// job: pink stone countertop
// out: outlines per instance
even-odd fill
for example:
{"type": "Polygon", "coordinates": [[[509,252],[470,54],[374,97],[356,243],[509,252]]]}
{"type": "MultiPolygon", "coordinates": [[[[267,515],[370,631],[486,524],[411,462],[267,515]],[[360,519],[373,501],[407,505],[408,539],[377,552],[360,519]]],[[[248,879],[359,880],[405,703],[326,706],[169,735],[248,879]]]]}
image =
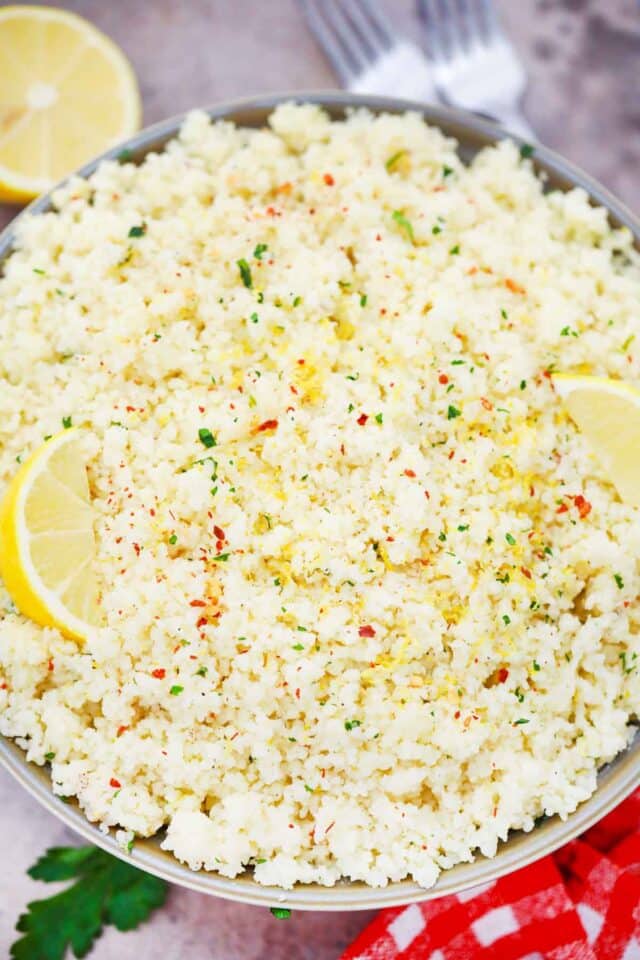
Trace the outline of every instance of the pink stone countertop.
{"type": "MultiPolygon", "coordinates": [[[[640,74],[640,15],[636,0],[497,0],[507,26],[531,77],[525,103],[528,119],[544,141],[587,170],[637,210],[640,205],[640,74]]],[[[298,90],[336,86],[332,72],[308,32],[295,0],[180,0],[111,0],[110,4],[96,0],[58,3],[83,14],[114,37],[128,53],[140,78],[147,124],[194,106],[209,105],[223,98],[282,90],[298,90]]],[[[372,914],[298,913],[286,921],[275,920],[266,909],[238,905],[176,888],[171,891],[167,906],[140,930],[125,935],[109,930],[91,953],[92,960],[240,960],[335,960],[372,914]]],[[[49,845],[73,843],[75,838],[0,771],[0,827],[3,849],[3,868],[0,874],[0,958],[8,957],[16,920],[27,900],[43,896],[45,887],[30,880],[24,872],[49,845]]],[[[398,27],[419,36],[412,0],[385,0],[398,27]]],[[[14,211],[0,206],[0,225],[7,223],[14,211]]]]}

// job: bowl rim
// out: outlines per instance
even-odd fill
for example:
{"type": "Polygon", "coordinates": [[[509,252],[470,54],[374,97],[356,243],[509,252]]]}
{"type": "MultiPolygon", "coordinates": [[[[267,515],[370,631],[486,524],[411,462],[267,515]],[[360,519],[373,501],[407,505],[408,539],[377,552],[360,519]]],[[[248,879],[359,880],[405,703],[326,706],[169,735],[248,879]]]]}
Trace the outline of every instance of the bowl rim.
{"type": "MultiPolygon", "coordinates": [[[[597,790],[564,820],[554,815],[528,833],[512,832],[491,860],[478,854],[474,860],[443,871],[434,887],[424,888],[409,880],[394,881],[383,887],[371,887],[359,882],[341,881],[329,888],[318,884],[297,884],[292,890],[263,886],[246,874],[232,879],[213,872],[191,870],[159,847],[158,836],[137,841],[130,853],[118,845],[112,831],[105,833],[87,819],[75,801],[68,804],[52,792],[48,769],[27,761],[25,752],[12,740],[0,735],[0,765],[50,812],[71,829],[102,849],[163,879],[189,889],[243,903],[264,906],[286,906],[300,910],[343,911],[399,906],[457,893],[488,884],[547,855],[580,834],[616,806],[640,784],[640,736],[638,732],[629,747],[599,771],[597,790]]],[[[305,90],[233,99],[202,109],[214,120],[230,119],[244,126],[244,113],[266,116],[282,102],[315,103],[337,116],[353,108],[365,107],[375,113],[417,111],[429,122],[460,141],[461,148],[466,138],[477,149],[508,137],[520,145],[527,142],[493,122],[459,109],[390,97],[359,95],[333,90],[305,90]]],[[[117,159],[123,151],[130,151],[136,161],[154,150],[163,150],[165,143],[177,133],[189,110],[139,131],[86,164],[29,205],[0,232],[0,267],[11,251],[17,224],[26,216],[44,213],[51,205],[51,194],[75,175],[86,177],[104,160],[117,159]]],[[[606,208],[613,225],[628,227],[640,247],[640,221],[627,207],[587,173],[538,142],[534,145],[534,163],[562,190],[581,186],[595,203],[606,208]]]]}

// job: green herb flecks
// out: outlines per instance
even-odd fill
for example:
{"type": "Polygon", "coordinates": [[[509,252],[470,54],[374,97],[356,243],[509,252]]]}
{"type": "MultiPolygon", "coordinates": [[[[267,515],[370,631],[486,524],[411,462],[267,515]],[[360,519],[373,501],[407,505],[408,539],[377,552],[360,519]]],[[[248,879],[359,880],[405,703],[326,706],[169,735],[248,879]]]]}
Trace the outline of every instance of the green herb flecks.
{"type": "Polygon", "coordinates": [[[412,244],[415,244],[415,238],[413,228],[411,223],[405,216],[401,210],[397,210],[392,213],[392,218],[405,233],[412,244]]]}
{"type": "Polygon", "coordinates": [[[387,159],[384,166],[389,173],[393,172],[404,158],[408,156],[408,151],[405,149],[400,149],[387,159]]]}
{"type": "Polygon", "coordinates": [[[172,685],[169,691],[170,695],[177,696],[183,692],[184,688],[183,686],[176,684],[172,685]]]}
{"type": "Polygon", "coordinates": [[[200,428],[198,432],[198,438],[205,448],[209,449],[216,446],[217,442],[214,436],[211,431],[207,428],[200,428]]]}
{"type": "Polygon", "coordinates": [[[344,726],[346,731],[350,731],[355,728],[361,726],[361,721],[357,720],[348,720],[350,721],[345,721],[344,726]]]}
{"type": "Polygon", "coordinates": [[[70,416],[64,416],[62,419],[63,428],[66,429],[70,429],[72,426],[72,417],[70,416]]]}
{"type": "Polygon", "coordinates": [[[239,270],[242,282],[247,289],[251,289],[253,287],[253,283],[251,269],[246,259],[242,258],[235,262],[239,270]]]}
{"type": "Polygon", "coordinates": [[[288,908],[278,907],[271,907],[270,911],[276,919],[290,919],[292,911],[288,908]]]}
{"type": "Polygon", "coordinates": [[[143,236],[146,232],[147,228],[145,222],[139,225],[135,225],[131,227],[128,233],[128,238],[138,238],[143,236]]]}
{"type": "Polygon", "coordinates": [[[261,260],[264,254],[268,249],[268,245],[264,243],[258,243],[255,248],[253,252],[253,257],[258,260],[261,260]]]}

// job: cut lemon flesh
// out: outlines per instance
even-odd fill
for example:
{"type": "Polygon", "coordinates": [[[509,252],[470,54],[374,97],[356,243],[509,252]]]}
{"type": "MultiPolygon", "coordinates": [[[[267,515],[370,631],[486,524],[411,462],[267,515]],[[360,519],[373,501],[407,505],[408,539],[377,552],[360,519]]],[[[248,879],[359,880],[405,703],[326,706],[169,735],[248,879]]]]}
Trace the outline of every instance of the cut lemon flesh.
{"type": "Polygon", "coordinates": [[[81,17],[61,9],[29,6],[0,7],[0,74],[2,86],[0,109],[0,200],[19,201],[31,199],[92,158],[138,130],[141,116],[140,98],[136,78],[124,54],[110,39],[81,17]]]}
{"type": "Polygon", "coordinates": [[[566,374],[553,374],[553,382],[557,392],[564,402],[572,418],[592,447],[623,502],[632,506],[640,506],[640,389],[623,382],[600,377],[566,374]]]}
{"type": "Polygon", "coordinates": [[[21,467],[13,479],[0,506],[0,576],[17,608],[27,617],[44,626],[57,627],[67,638],[84,639],[99,624],[98,591],[94,572],[95,540],[87,472],[81,451],[78,430],[69,429],[46,441],[21,467]]]}

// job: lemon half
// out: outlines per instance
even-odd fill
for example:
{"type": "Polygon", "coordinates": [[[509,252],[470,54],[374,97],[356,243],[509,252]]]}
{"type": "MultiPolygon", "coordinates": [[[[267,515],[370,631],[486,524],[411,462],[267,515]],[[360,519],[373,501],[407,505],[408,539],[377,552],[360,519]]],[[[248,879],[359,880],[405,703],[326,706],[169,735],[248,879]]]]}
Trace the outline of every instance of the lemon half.
{"type": "Polygon", "coordinates": [[[592,447],[623,502],[632,506],[640,507],[640,389],[622,381],[586,375],[554,374],[553,380],[557,393],[563,400],[572,418],[592,447]]]}
{"type": "Polygon", "coordinates": [[[21,467],[13,479],[0,506],[0,575],[14,603],[25,616],[44,626],[56,627],[67,637],[84,640],[99,623],[98,591],[94,570],[96,548],[87,472],[79,441],[79,431],[73,428],[56,435],[41,446],[21,467]]]}
{"type": "Polygon", "coordinates": [[[122,51],[105,35],[81,17],[61,9],[30,6],[9,6],[0,9],[0,71],[2,94],[0,98],[0,200],[17,202],[30,199],[43,192],[72,171],[138,129],[141,117],[140,97],[134,72],[122,51]]]}

